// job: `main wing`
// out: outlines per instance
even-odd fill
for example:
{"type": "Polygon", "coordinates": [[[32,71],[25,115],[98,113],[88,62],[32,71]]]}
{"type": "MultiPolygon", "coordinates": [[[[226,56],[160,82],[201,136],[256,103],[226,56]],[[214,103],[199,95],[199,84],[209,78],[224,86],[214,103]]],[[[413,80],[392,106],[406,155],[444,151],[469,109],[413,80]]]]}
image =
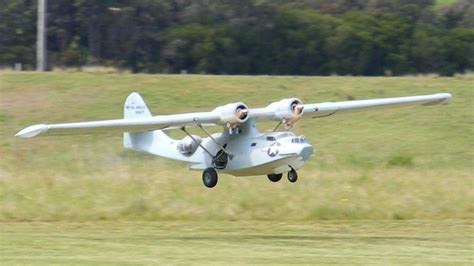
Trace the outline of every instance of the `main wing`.
{"type": "Polygon", "coordinates": [[[414,105],[434,105],[448,102],[451,98],[451,93],[440,93],[429,95],[376,99],[303,104],[300,100],[295,98],[285,99],[271,104],[266,107],[250,109],[242,102],[232,103],[218,107],[209,112],[201,112],[167,115],[152,116],[141,97],[138,93],[133,93],[128,96],[124,106],[124,118],[120,119],[56,124],[39,124],[27,127],[18,132],[15,136],[27,138],[47,133],[51,135],[80,134],[102,132],[135,132],[165,129],[199,125],[223,125],[231,127],[244,123],[249,119],[268,118],[283,121],[289,126],[298,120],[303,114],[315,118],[328,116],[334,114],[370,109],[414,105]]]}
{"type": "Polygon", "coordinates": [[[324,117],[339,113],[344,113],[358,111],[381,108],[386,108],[415,105],[432,105],[446,103],[451,99],[451,94],[447,93],[436,93],[438,94],[415,96],[411,96],[388,98],[361,100],[316,103],[304,104],[301,100],[294,98],[285,99],[272,103],[265,107],[253,109],[249,111],[250,118],[267,118],[282,122],[287,128],[291,128],[303,115],[315,118],[324,117]]]}
{"type": "Polygon", "coordinates": [[[198,112],[178,114],[152,116],[142,98],[139,94],[134,92],[129,95],[126,100],[124,106],[124,119],[105,120],[85,122],[64,123],[56,124],[38,124],[27,127],[18,132],[15,136],[25,138],[34,137],[41,134],[56,135],[83,134],[106,132],[137,132],[148,131],[172,128],[178,128],[184,126],[207,125],[212,125],[225,124],[229,122],[236,123],[244,122],[248,117],[248,109],[246,105],[239,102],[233,103],[218,107],[209,112],[198,112]]]}
{"type": "Polygon", "coordinates": [[[171,115],[163,115],[152,117],[140,118],[107,120],[84,122],[53,124],[38,124],[27,127],[18,132],[15,136],[19,137],[28,138],[47,133],[51,135],[86,134],[104,132],[136,132],[163,129],[170,127],[179,127],[189,125],[196,125],[200,121],[213,124],[220,118],[211,112],[204,112],[202,113],[190,113],[171,115]]]}
{"type": "Polygon", "coordinates": [[[436,94],[416,96],[411,96],[388,98],[361,100],[344,101],[336,102],[328,102],[308,104],[304,104],[304,115],[313,117],[314,118],[329,116],[338,113],[343,113],[375,109],[398,107],[416,105],[434,105],[447,103],[453,97],[448,93],[438,93],[436,94]]]}

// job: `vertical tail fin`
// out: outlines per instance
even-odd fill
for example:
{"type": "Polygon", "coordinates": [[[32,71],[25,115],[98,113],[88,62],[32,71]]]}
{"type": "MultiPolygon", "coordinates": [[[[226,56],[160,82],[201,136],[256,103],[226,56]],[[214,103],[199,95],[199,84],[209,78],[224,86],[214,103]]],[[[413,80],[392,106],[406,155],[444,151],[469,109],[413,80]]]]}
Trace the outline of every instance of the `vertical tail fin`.
{"type": "MultiPolygon", "coordinates": [[[[157,145],[162,142],[166,140],[168,141],[173,140],[168,136],[161,130],[157,130],[153,131],[133,132],[130,133],[126,131],[123,135],[123,144],[124,148],[126,148],[149,152],[151,151],[153,145],[157,145]]],[[[148,117],[152,116],[143,99],[138,93],[132,92],[127,98],[124,105],[124,119],[130,119],[148,117]]]]}
{"type": "Polygon", "coordinates": [[[127,98],[124,104],[124,118],[133,118],[146,117],[150,117],[152,116],[142,97],[138,93],[134,92],[127,97],[127,98]]]}
{"type": "MultiPolygon", "coordinates": [[[[136,92],[132,92],[126,99],[124,105],[124,119],[131,118],[129,119],[144,117],[150,117],[152,116],[142,97],[136,92]]],[[[153,132],[148,132],[132,133],[124,132],[123,135],[123,144],[124,148],[134,148],[137,146],[137,142],[142,139],[146,139],[150,140],[153,136],[153,132]]]]}

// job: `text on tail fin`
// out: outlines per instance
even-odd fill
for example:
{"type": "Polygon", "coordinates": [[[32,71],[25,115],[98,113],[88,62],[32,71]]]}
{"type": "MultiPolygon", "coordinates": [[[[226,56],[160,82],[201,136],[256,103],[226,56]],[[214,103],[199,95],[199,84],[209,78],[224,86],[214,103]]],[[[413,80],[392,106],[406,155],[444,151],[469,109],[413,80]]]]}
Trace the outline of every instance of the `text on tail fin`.
{"type": "Polygon", "coordinates": [[[133,118],[146,117],[150,117],[152,116],[142,97],[138,93],[134,92],[127,97],[127,98],[124,104],[124,118],[133,118]]]}

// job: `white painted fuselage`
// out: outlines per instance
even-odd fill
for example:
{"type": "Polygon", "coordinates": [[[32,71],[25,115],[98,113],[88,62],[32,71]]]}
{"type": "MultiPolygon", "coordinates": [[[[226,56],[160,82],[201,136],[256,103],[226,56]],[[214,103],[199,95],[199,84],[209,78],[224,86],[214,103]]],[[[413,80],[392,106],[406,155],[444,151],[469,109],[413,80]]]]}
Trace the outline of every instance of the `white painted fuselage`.
{"type": "Polygon", "coordinates": [[[153,154],[159,156],[175,160],[185,161],[190,164],[190,169],[198,170],[202,170],[213,166],[213,157],[224,147],[225,151],[229,154],[227,162],[222,169],[217,168],[218,172],[230,174],[236,176],[263,175],[284,173],[293,169],[298,170],[303,164],[313,153],[313,149],[303,136],[296,136],[291,132],[287,131],[281,132],[261,133],[257,130],[255,120],[252,119],[239,129],[239,134],[230,134],[226,131],[213,134],[209,137],[203,138],[200,146],[191,154],[186,155],[180,152],[179,147],[180,140],[169,137],[164,131],[158,130],[149,132],[135,133],[125,133],[124,138],[124,144],[125,148],[129,148],[153,154]]]}

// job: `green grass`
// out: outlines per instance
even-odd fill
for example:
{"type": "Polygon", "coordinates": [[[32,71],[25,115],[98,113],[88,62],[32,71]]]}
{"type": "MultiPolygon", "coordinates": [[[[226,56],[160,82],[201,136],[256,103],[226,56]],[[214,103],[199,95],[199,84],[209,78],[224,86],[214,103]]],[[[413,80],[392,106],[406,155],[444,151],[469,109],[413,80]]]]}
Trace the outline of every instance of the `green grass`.
{"type": "Polygon", "coordinates": [[[458,221],[416,221],[395,222],[378,221],[298,223],[276,222],[179,222],[175,221],[145,222],[44,223],[0,223],[1,250],[0,259],[4,264],[109,264],[113,265],[138,264],[293,264],[392,264],[431,264],[470,265],[473,261],[473,223],[458,221]]]}
{"type": "MultiPolygon", "coordinates": [[[[443,78],[432,76],[376,78],[352,77],[311,77],[162,75],[89,73],[26,73],[0,72],[0,261],[4,264],[177,264],[282,263],[333,264],[472,264],[473,260],[474,159],[474,75],[443,78]],[[312,102],[448,92],[455,96],[449,105],[355,113],[319,119],[302,119],[293,131],[305,135],[315,148],[315,154],[299,172],[300,179],[294,185],[287,182],[272,183],[262,176],[238,178],[222,175],[216,188],[210,190],[203,187],[200,172],[190,171],[181,163],[122,149],[121,135],[96,135],[19,139],[12,136],[20,129],[30,124],[117,118],[121,117],[123,100],[132,91],[142,92],[153,114],[210,110],[227,102],[242,101],[252,107],[263,106],[274,100],[296,96],[307,102],[312,102]]],[[[263,130],[274,128],[275,122],[263,122],[258,125],[263,130]]]]}
{"type": "MultiPolygon", "coordinates": [[[[473,172],[474,77],[470,75],[445,78],[431,76],[378,78],[348,77],[321,77],[227,76],[66,73],[26,73],[0,72],[0,221],[59,221],[188,219],[249,220],[306,220],[355,219],[472,219],[474,207],[473,172]],[[298,134],[304,134],[314,146],[315,154],[300,171],[300,180],[293,185],[285,181],[273,184],[263,176],[238,178],[222,175],[217,188],[210,190],[203,188],[200,172],[188,171],[185,164],[122,149],[121,135],[95,135],[20,139],[12,136],[21,128],[34,123],[116,118],[122,117],[123,100],[132,91],[142,92],[153,114],[211,110],[216,106],[240,100],[252,107],[263,106],[274,100],[296,96],[307,102],[423,94],[447,91],[455,96],[449,105],[354,113],[319,119],[302,119],[293,130],[298,134]]],[[[275,122],[264,122],[259,124],[262,130],[274,128],[275,122]]]]}

